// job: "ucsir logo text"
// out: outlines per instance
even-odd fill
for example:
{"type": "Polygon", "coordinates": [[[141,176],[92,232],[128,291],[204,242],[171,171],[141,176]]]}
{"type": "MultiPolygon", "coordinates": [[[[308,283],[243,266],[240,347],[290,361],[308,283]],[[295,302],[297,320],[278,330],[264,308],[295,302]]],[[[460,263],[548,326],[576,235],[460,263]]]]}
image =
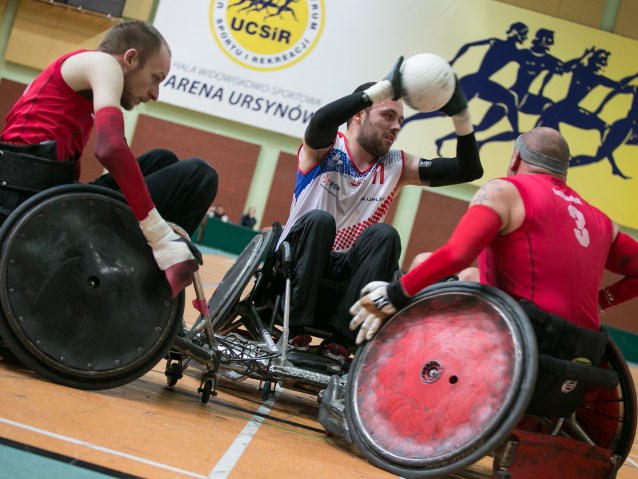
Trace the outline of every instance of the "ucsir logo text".
{"type": "Polygon", "coordinates": [[[222,51],[234,61],[246,67],[257,70],[276,70],[288,67],[303,59],[313,49],[319,38],[323,29],[324,15],[323,0],[212,0],[210,6],[210,24],[215,39],[222,51]]]}

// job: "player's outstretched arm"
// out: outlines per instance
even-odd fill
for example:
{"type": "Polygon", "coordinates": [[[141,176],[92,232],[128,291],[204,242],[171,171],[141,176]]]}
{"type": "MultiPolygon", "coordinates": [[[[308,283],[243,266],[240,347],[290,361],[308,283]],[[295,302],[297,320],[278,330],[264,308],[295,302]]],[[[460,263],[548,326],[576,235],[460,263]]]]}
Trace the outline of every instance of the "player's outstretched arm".
{"type": "Polygon", "coordinates": [[[69,58],[63,66],[62,74],[67,84],[77,91],[88,89],[92,91],[95,116],[96,143],[94,152],[97,158],[115,179],[150,245],[158,266],[165,272],[173,298],[192,282],[193,275],[201,261],[201,254],[186,240],[177,235],[156,210],[137,161],[126,143],[123,113],[120,108],[120,101],[124,85],[123,71],[113,56],[100,52],[87,52],[69,58]]]}
{"type": "Polygon", "coordinates": [[[457,78],[454,93],[448,103],[439,110],[452,118],[457,136],[456,156],[452,158],[436,158],[431,160],[422,158],[418,160],[418,174],[419,180],[422,185],[433,187],[451,185],[473,181],[483,176],[483,169],[468,107],[466,97],[457,78]]]}
{"type": "Polygon", "coordinates": [[[371,339],[387,317],[403,307],[415,295],[424,288],[451,275],[469,266],[483,248],[495,238],[503,224],[500,214],[490,206],[479,204],[470,207],[455,229],[447,243],[399,279],[390,283],[380,282],[372,282],[361,291],[361,299],[350,308],[350,313],[354,316],[350,324],[350,330],[360,329],[356,340],[357,344],[371,339]]]}

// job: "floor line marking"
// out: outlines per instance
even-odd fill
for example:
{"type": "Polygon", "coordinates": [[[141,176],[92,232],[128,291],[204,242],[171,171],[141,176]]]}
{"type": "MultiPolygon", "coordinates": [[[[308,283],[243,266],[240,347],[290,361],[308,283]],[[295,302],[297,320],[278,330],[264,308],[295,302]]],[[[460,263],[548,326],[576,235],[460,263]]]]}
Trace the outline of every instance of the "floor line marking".
{"type": "Polygon", "coordinates": [[[142,463],[188,476],[200,479],[206,479],[206,476],[150,460],[139,457],[126,453],[108,448],[70,437],[51,432],[46,430],[31,426],[4,418],[0,418],[0,423],[4,423],[19,428],[23,429],[60,440],[78,445],[109,454],[125,458],[133,461],[142,463]]]}
{"type": "Polygon", "coordinates": [[[259,428],[266,418],[274,404],[275,400],[268,400],[261,405],[253,416],[248,421],[246,425],[233,442],[213,469],[208,475],[208,479],[223,479],[227,478],[234,468],[259,428]]]}

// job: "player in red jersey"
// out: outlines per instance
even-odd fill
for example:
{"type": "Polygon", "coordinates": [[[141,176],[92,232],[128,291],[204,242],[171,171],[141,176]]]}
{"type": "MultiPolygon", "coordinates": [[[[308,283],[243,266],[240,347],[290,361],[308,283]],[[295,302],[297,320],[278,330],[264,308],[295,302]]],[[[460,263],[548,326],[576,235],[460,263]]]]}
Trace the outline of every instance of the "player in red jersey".
{"type": "Polygon", "coordinates": [[[167,77],[170,66],[170,49],[162,35],[152,26],[143,21],[124,21],[111,28],[95,51],[79,50],[58,58],[33,80],[8,114],[1,138],[3,171],[9,169],[8,161],[15,170],[28,170],[29,188],[24,185],[19,174],[2,181],[9,185],[0,192],[0,221],[4,219],[19,204],[36,191],[77,180],[80,172],[79,161],[93,128],[96,132],[95,155],[109,173],[97,179],[94,184],[122,191],[153,251],[156,262],[165,273],[174,297],[189,284],[201,260],[201,255],[191,243],[175,233],[166,222],[171,220],[192,234],[217,193],[217,172],[203,160],[195,158],[179,161],[174,153],[162,149],[152,150],[136,159],[127,144],[125,137],[123,109],[132,110],[137,104],[158,100],[160,83],[167,77]]]}
{"type": "Polygon", "coordinates": [[[570,154],[566,139],[555,129],[539,127],[521,135],[516,141],[506,177],[491,180],[478,190],[447,243],[398,280],[391,283],[371,282],[363,289],[361,299],[352,306],[351,330],[360,327],[357,339],[358,344],[373,337],[385,318],[406,304],[409,299],[425,287],[469,266],[478,256],[481,282],[497,287],[519,300],[524,299],[535,303],[538,307],[587,329],[598,330],[600,326],[599,311],[638,296],[638,243],[602,212],[588,203],[565,183],[570,154]],[[605,268],[624,277],[606,288],[599,289],[605,268]]]}

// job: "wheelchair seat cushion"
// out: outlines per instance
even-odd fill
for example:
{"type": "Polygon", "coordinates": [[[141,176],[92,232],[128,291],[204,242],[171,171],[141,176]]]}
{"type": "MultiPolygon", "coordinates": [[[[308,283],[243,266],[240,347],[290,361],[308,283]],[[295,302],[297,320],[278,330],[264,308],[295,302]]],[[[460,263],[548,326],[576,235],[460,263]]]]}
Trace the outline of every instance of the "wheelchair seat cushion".
{"type": "Polygon", "coordinates": [[[44,144],[20,146],[0,143],[0,224],[21,204],[36,193],[57,186],[73,183],[75,176],[75,162],[61,162],[55,160],[55,142],[48,142],[44,144]]]}

